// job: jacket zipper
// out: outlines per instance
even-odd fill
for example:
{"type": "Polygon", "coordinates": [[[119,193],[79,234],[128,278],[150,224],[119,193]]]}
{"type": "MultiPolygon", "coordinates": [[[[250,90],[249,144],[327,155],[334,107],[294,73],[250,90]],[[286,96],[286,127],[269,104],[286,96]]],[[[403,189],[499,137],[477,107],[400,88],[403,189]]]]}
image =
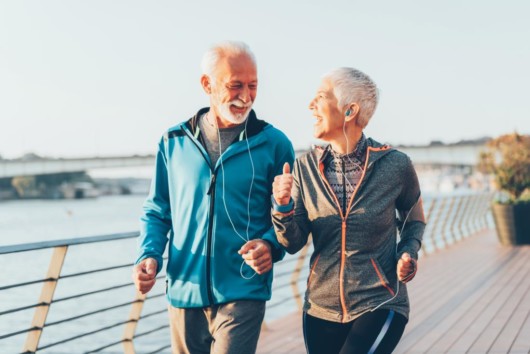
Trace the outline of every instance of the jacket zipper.
{"type": "Polygon", "coordinates": [[[341,307],[343,312],[342,323],[346,322],[347,314],[347,310],[344,291],[344,276],[346,249],[346,236],[347,226],[346,222],[351,206],[367,172],[367,168],[372,166],[368,164],[371,148],[368,147],[364,168],[360,179],[354,190],[347,209],[346,209],[344,214],[338,199],[325,176],[323,163],[319,162],[319,169],[321,173],[321,177],[331,193],[339,210],[340,216],[342,220],[341,231],[341,259],[339,273],[339,287],[341,307]]]}
{"type": "Polygon", "coordinates": [[[208,299],[210,306],[214,304],[214,300],[212,283],[211,274],[211,262],[212,244],[213,224],[213,220],[215,200],[215,193],[216,171],[211,165],[206,157],[201,150],[200,147],[194,139],[188,133],[184,128],[181,128],[195,145],[203,157],[205,161],[209,167],[211,172],[210,183],[207,193],[207,195],[210,195],[210,199],[209,214],[210,212],[209,223],[207,233],[206,268],[206,279],[207,293],[208,299]]]}
{"type": "Polygon", "coordinates": [[[346,181],[345,168],[345,164],[343,159],[341,159],[342,168],[343,182],[343,201],[342,199],[343,210],[346,210],[347,196],[346,181]]]}
{"type": "Polygon", "coordinates": [[[207,235],[207,245],[206,268],[206,272],[207,290],[208,298],[210,305],[214,304],[213,294],[213,290],[211,276],[211,259],[212,241],[213,225],[213,221],[215,198],[215,189],[216,175],[214,171],[212,172],[209,189],[207,194],[210,195],[210,210],[209,225],[207,235]]]}

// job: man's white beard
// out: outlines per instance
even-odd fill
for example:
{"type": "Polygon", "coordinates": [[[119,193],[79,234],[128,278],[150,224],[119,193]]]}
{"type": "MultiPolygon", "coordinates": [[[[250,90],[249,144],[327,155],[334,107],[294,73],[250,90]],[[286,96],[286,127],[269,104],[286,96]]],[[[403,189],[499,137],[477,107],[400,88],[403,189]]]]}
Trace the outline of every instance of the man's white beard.
{"type": "Polygon", "coordinates": [[[238,100],[234,100],[224,104],[219,104],[217,107],[220,115],[222,119],[226,120],[234,124],[240,124],[244,122],[248,116],[252,107],[252,103],[247,104],[247,105],[238,100]],[[242,113],[235,114],[230,110],[230,106],[233,104],[239,107],[244,107],[248,105],[248,107],[246,111],[242,113]]]}

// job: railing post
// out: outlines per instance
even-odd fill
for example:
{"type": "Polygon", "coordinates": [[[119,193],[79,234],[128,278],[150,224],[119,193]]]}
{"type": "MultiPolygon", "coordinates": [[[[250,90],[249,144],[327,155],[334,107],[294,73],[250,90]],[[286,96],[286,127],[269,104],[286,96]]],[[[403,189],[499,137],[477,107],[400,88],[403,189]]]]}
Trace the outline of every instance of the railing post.
{"type": "Polygon", "coordinates": [[[437,241],[438,237],[436,235],[436,230],[440,221],[441,217],[445,210],[445,206],[447,202],[447,198],[443,197],[441,197],[441,203],[435,218],[432,224],[431,235],[432,243],[434,247],[436,250],[445,248],[443,247],[439,247],[439,242],[437,241]]]}
{"type": "Polygon", "coordinates": [[[488,211],[490,207],[491,199],[491,195],[488,193],[482,194],[481,210],[479,214],[478,216],[477,214],[477,222],[479,229],[487,229],[487,225],[486,218],[488,211]]]}
{"type": "Polygon", "coordinates": [[[469,236],[477,232],[478,231],[475,222],[476,216],[480,205],[481,199],[479,195],[473,195],[472,198],[473,198],[472,209],[469,215],[468,214],[467,224],[467,228],[469,232],[469,236]]]}
{"type": "Polygon", "coordinates": [[[469,208],[472,201],[472,196],[465,196],[466,200],[464,209],[461,215],[462,215],[459,221],[458,227],[460,234],[462,238],[467,238],[465,237],[469,236],[464,230],[464,222],[467,218],[467,213],[469,208]]]}
{"type": "Polygon", "coordinates": [[[58,247],[55,247],[51,258],[45,282],[44,281],[38,303],[40,304],[35,310],[31,326],[32,330],[29,332],[24,345],[23,352],[27,353],[28,352],[32,353],[36,352],[43,330],[45,323],[53,298],[54,293],[56,288],[67,251],[68,246],[62,246],[58,247]]]}
{"type": "Polygon", "coordinates": [[[453,207],[456,197],[451,197],[447,212],[443,221],[441,232],[442,239],[443,239],[445,243],[445,247],[455,242],[455,238],[451,241],[450,237],[446,237],[446,228],[450,221],[450,216],[455,214],[453,212],[453,207]]]}
{"type": "Polygon", "coordinates": [[[461,219],[461,214],[460,212],[464,203],[465,197],[459,195],[458,199],[458,203],[457,208],[455,212],[453,220],[452,219],[451,232],[452,236],[455,241],[459,241],[463,238],[462,237],[461,233],[457,238],[457,234],[455,230],[457,226],[457,220],[461,219]]]}
{"type": "Polygon", "coordinates": [[[484,228],[488,229],[491,228],[490,220],[491,210],[491,203],[493,199],[494,195],[493,193],[488,193],[487,195],[488,197],[488,201],[487,199],[488,204],[485,211],[484,212],[484,228]]]}
{"type": "MultiPolygon", "coordinates": [[[[427,225],[428,229],[430,226],[430,230],[432,230],[431,217],[433,213],[433,211],[438,201],[438,199],[437,198],[433,198],[430,205],[429,209],[425,216],[426,218],[427,225]]],[[[424,237],[424,242],[422,242],[421,249],[422,249],[424,253],[428,254],[427,249],[427,244],[433,244],[432,238],[424,237]]],[[[429,235],[432,235],[432,231],[431,231],[429,235]]],[[[427,233],[424,234],[427,235],[427,233]]]]}
{"type": "Polygon", "coordinates": [[[123,340],[124,354],[135,354],[134,344],[133,341],[135,333],[141,314],[146,297],[146,294],[142,294],[137,291],[136,294],[135,301],[133,302],[129,316],[129,321],[125,326],[123,340]]]}

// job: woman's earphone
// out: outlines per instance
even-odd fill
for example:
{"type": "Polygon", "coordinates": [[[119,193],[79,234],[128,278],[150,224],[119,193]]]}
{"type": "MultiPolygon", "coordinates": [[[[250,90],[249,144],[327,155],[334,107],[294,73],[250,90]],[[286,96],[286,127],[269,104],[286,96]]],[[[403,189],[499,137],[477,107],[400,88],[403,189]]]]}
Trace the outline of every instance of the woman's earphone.
{"type": "Polygon", "coordinates": [[[345,113],[346,116],[349,116],[351,114],[351,110],[349,108],[345,113]]]}

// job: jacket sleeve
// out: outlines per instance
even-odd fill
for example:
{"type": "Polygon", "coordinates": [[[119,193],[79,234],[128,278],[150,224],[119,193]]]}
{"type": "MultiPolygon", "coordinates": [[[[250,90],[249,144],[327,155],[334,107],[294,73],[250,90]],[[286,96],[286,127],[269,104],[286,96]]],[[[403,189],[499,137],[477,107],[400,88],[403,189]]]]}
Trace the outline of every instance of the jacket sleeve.
{"type": "MultiPolygon", "coordinates": [[[[272,177],[270,181],[271,187],[274,180],[274,177],[283,173],[283,166],[286,161],[292,167],[295,158],[295,154],[292,145],[286,137],[285,139],[287,143],[279,152],[278,156],[276,159],[274,175],[272,177]]],[[[283,259],[285,255],[285,251],[278,241],[276,237],[275,231],[272,225],[271,228],[264,234],[262,238],[267,241],[268,241],[271,246],[271,249],[273,261],[274,263],[283,259]]],[[[271,203],[271,201],[269,200],[266,202],[271,203]]]]}
{"type": "Polygon", "coordinates": [[[167,236],[172,227],[170,206],[166,160],[164,144],[164,138],[159,142],[159,149],[156,158],[155,172],[151,184],[150,192],[143,206],[143,214],[141,218],[141,232],[138,241],[138,256],[136,264],[146,258],[154,258],[157,262],[157,273],[161,271],[163,261],[162,257],[168,240],[167,236]]]}
{"type": "Polygon", "coordinates": [[[311,224],[309,220],[306,208],[304,203],[300,180],[300,175],[299,160],[296,160],[293,172],[293,186],[291,195],[293,207],[291,211],[283,213],[278,212],[272,209],[272,219],[278,241],[290,254],[294,254],[304,247],[308,240],[309,233],[311,232],[311,224]]]}
{"type": "Polygon", "coordinates": [[[404,252],[408,252],[413,259],[418,259],[418,252],[421,247],[423,235],[426,224],[424,215],[420,189],[416,172],[410,159],[407,156],[407,163],[404,171],[403,180],[403,188],[396,202],[396,207],[398,211],[399,219],[398,225],[400,232],[400,240],[397,249],[397,254],[398,260],[404,252]]]}

